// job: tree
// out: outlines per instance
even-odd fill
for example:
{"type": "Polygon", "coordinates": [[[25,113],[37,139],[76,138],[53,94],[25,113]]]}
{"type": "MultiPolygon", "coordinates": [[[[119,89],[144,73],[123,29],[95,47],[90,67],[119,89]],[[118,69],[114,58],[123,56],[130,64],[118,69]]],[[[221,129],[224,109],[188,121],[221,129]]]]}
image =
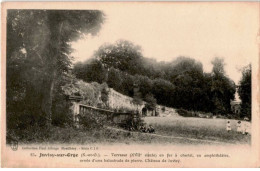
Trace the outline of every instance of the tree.
{"type": "Polygon", "coordinates": [[[242,102],[241,107],[241,117],[249,117],[247,118],[251,119],[251,73],[252,71],[251,64],[247,65],[249,66],[244,67],[242,73],[242,77],[239,83],[238,89],[238,93],[240,97],[242,102]]]}
{"type": "Polygon", "coordinates": [[[157,102],[153,95],[153,94],[150,93],[146,95],[144,99],[147,103],[146,104],[146,108],[150,110],[155,110],[156,108],[157,102]]]}
{"type": "Polygon", "coordinates": [[[135,45],[132,43],[128,41],[124,40],[119,40],[114,44],[105,44],[100,47],[95,53],[94,56],[105,65],[106,69],[112,67],[128,73],[133,75],[139,72],[141,68],[140,63],[142,56],[141,50],[140,46],[135,45]]]}
{"type": "Polygon", "coordinates": [[[97,82],[101,84],[101,83],[106,82],[108,78],[108,74],[107,69],[105,69],[103,65],[100,61],[90,58],[92,59],[90,59],[83,63],[79,62],[75,64],[73,69],[72,72],[72,73],[76,75],[77,78],[84,80],[88,82],[97,82]]]}
{"type": "Polygon", "coordinates": [[[201,63],[191,58],[181,56],[176,59],[168,64],[165,68],[166,78],[171,81],[175,88],[171,96],[171,106],[172,106],[189,110],[204,110],[204,108],[203,104],[204,104],[203,100],[208,99],[203,96],[205,96],[204,91],[205,85],[203,72],[203,68],[201,63]]]}
{"type": "Polygon", "coordinates": [[[171,98],[174,96],[172,96],[175,90],[175,89],[174,85],[170,82],[166,80],[162,79],[156,79],[154,80],[153,81],[153,85],[152,92],[154,96],[157,100],[157,103],[160,104],[168,106],[172,106],[172,104],[174,100],[171,98]]]}
{"type": "Polygon", "coordinates": [[[145,98],[147,94],[151,94],[152,91],[153,81],[146,76],[138,75],[133,76],[135,77],[135,81],[139,86],[139,90],[142,96],[140,97],[144,99],[145,98]]]}
{"type": "Polygon", "coordinates": [[[232,100],[234,99],[235,89],[235,83],[228,78],[225,73],[224,68],[224,60],[220,58],[215,58],[212,62],[213,66],[212,75],[212,81],[211,88],[212,98],[214,106],[214,111],[212,111],[216,114],[227,114],[231,109],[230,104],[230,100],[232,100]]]}
{"type": "Polygon", "coordinates": [[[128,96],[133,97],[134,95],[135,77],[126,73],[122,73],[122,83],[121,85],[122,93],[128,96]]]}
{"type": "Polygon", "coordinates": [[[213,71],[212,69],[213,74],[217,76],[221,76],[225,75],[224,66],[225,66],[224,61],[224,59],[223,58],[215,57],[217,58],[213,58],[215,59],[211,61],[213,62],[211,62],[213,66],[213,71]]]}
{"type": "Polygon", "coordinates": [[[72,51],[70,43],[82,37],[88,33],[95,35],[100,30],[104,17],[102,11],[92,10],[87,11],[79,10],[9,10],[7,17],[7,76],[11,78],[7,79],[8,89],[7,95],[10,100],[6,102],[8,103],[12,101],[11,95],[16,94],[24,93],[26,97],[23,99],[32,99],[37,103],[31,104],[29,102],[29,106],[35,109],[47,120],[46,124],[50,126],[52,115],[52,103],[54,87],[56,78],[70,70],[72,57],[70,55],[72,51]],[[21,73],[17,75],[13,75],[12,69],[17,66],[22,68],[21,73]],[[14,92],[15,87],[19,87],[16,83],[20,85],[19,79],[23,80],[22,84],[23,88],[18,92],[14,92]],[[15,84],[11,81],[14,80],[15,84]],[[34,98],[35,94],[37,98],[34,98]],[[35,91],[35,93],[30,92],[35,91]]]}
{"type": "MultiPolygon", "coordinates": [[[[165,71],[167,79],[168,80],[172,82],[172,83],[178,82],[178,80],[181,80],[177,77],[183,77],[184,75],[188,75],[190,76],[196,74],[203,74],[203,68],[201,63],[193,59],[188,57],[181,56],[179,57],[173,61],[167,64],[167,67],[165,67],[165,71]]],[[[177,84],[179,83],[175,83],[177,84]]]]}
{"type": "Polygon", "coordinates": [[[113,88],[121,93],[123,92],[122,85],[121,87],[122,83],[122,75],[120,71],[116,69],[114,69],[113,67],[109,69],[108,73],[108,77],[107,82],[108,86],[113,88]]]}
{"type": "Polygon", "coordinates": [[[140,85],[139,84],[135,82],[133,88],[133,103],[137,105],[143,104],[142,103],[142,93],[140,91],[140,85]]]}
{"type": "MultiPolygon", "coordinates": [[[[98,51],[95,54],[96,59],[92,59],[91,62],[97,60],[108,70],[108,79],[101,77],[104,81],[107,81],[108,86],[123,94],[133,97],[137,101],[145,100],[146,94],[153,94],[158,103],[159,104],[177,108],[182,108],[188,110],[211,112],[223,114],[227,114],[230,109],[230,100],[234,98],[235,86],[234,82],[226,76],[224,68],[224,60],[220,58],[217,58],[212,61],[213,69],[211,73],[204,73],[202,63],[191,58],[187,57],[181,56],[170,62],[158,62],[153,59],[143,57],[139,47],[132,44],[127,41],[118,41],[114,44],[106,44],[100,47],[98,51]],[[133,92],[135,82],[138,86],[138,93],[133,92]]],[[[100,73],[101,70],[86,69],[90,67],[85,63],[74,68],[75,72],[78,77],[90,82],[96,79],[91,77],[91,72],[100,73]]]]}

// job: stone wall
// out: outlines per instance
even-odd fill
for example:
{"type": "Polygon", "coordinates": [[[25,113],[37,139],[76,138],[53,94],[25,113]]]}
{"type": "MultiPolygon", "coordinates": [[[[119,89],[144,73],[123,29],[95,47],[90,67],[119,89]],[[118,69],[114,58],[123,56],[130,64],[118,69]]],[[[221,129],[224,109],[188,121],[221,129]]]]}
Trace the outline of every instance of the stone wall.
{"type": "Polygon", "coordinates": [[[111,88],[109,88],[108,99],[108,105],[110,109],[122,112],[129,112],[129,111],[133,112],[137,112],[142,115],[145,116],[178,116],[177,112],[173,108],[167,107],[160,105],[156,105],[156,109],[155,111],[153,110],[151,111],[146,109],[144,114],[143,109],[145,106],[146,102],[142,101],[140,105],[138,105],[133,102],[133,98],[130,97],[122,94],[116,91],[111,88]]]}
{"type": "Polygon", "coordinates": [[[79,80],[80,81],[77,81],[73,84],[69,84],[63,87],[65,94],[71,96],[69,97],[78,96],[81,98],[78,103],[90,106],[111,110],[118,112],[138,113],[143,116],[164,116],[171,115],[177,112],[172,108],[167,107],[159,105],[156,105],[156,110],[143,110],[145,107],[146,102],[143,101],[139,104],[134,103],[134,99],[128,96],[122,94],[118,92],[111,88],[108,88],[104,83],[104,85],[96,83],[87,83],[83,81],[79,80]],[[106,93],[101,93],[104,92],[106,93]]]}
{"type": "Polygon", "coordinates": [[[142,109],[144,106],[145,102],[140,102],[143,103],[139,105],[134,103],[132,98],[128,96],[126,96],[116,91],[111,88],[109,89],[108,98],[108,105],[111,109],[119,111],[124,112],[130,111],[137,112],[141,113],[142,109]]]}

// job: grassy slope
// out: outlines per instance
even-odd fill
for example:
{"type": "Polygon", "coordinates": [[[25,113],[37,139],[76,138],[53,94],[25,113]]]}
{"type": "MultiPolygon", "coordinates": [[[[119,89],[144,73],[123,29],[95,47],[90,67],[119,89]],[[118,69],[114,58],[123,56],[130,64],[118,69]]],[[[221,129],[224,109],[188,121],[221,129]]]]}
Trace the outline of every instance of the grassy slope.
{"type": "Polygon", "coordinates": [[[228,120],[222,119],[207,119],[201,118],[167,117],[147,117],[144,119],[147,124],[153,125],[156,130],[157,134],[173,136],[182,137],[201,139],[208,140],[214,140],[223,142],[236,143],[246,143],[246,144],[250,143],[251,137],[250,135],[243,135],[236,132],[236,126],[237,120],[231,120],[231,125],[232,131],[227,133],[226,128],[226,121],[228,120]]]}
{"type": "Polygon", "coordinates": [[[226,119],[213,119],[193,118],[175,117],[171,117],[148,117],[144,118],[145,122],[154,126],[157,135],[147,133],[133,132],[128,132],[121,129],[115,129],[99,128],[91,130],[76,129],[69,127],[67,128],[53,127],[49,130],[44,129],[42,130],[34,129],[27,133],[22,132],[18,135],[25,135],[16,139],[21,143],[47,143],[54,144],[58,143],[69,144],[89,144],[96,143],[115,144],[119,143],[128,144],[155,144],[192,145],[197,144],[201,145],[208,144],[215,144],[214,140],[226,144],[224,143],[250,144],[251,135],[243,135],[236,132],[236,120],[231,120],[232,131],[228,132],[225,130],[226,126],[226,119]],[[159,136],[164,135],[166,136],[159,136]]]}
{"type": "MultiPolygon", "coordinates": [[[[70,128],[52,127],[46,136],[46,130],[40,133],[36,133],[29,138],[23,139],[18,140],[20,144],[83,144],[119,144],[117,143],[124,144],[136,144],[167,143],[172,143],[172,139],[160,137],[155,137],[150,134],[143,133],[137,132],[130,132],[120,129],[115,128],[115,130],[112,129],[102,128],[90,130],[78,129],[70,128]]],[[[186,142],[185,140],[178,140],[173,143],[176,144],[182,144],[186,142]]]]}
{"type": "Polygon", "coordinates": [[[120,129],[114,130],[103,128],[96,130],[87,130],[68,128],[52,127],[49,133],[49,136],[43,138],[41,135],[35,136],[29,141],[19,141],[20,144],[83,144],[106,144],[110,145],[119,144],[154,144],[163,145],[161,144],[184,145],[208,145],[212,144],[217,145],[222,145],[218,143],[208,142],[197,140],[196,141],[184,138],[172,138],[171,136],[167,137],[152,135],[154,134],[135,132],[130,132],[120,129]]]}

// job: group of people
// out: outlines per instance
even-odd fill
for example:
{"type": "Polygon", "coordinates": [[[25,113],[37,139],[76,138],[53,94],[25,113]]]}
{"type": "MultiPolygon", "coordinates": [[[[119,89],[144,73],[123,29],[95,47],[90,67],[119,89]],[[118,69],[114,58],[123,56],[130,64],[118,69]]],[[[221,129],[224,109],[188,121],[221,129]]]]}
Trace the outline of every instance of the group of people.
{"type": "MultiPolygon", "coordinates": [[[[236,125],[236,130],[238,133],[247,134],[249,133],[249,129],[250,127],[249,122],[245,121],[238,121],[236,125]]],[[[226,126],[226,130],[229,132],[233,129],[231,127],[231,123],[228,119],[226,126]]]]}
{"type": "Polygon", "coordinates": [[[149,125],[147,128],[145,125],[143,125],[140,127],[140,131],[146,133],[155,133],[155,129],[151,126],[153,125],[149,125]]]}

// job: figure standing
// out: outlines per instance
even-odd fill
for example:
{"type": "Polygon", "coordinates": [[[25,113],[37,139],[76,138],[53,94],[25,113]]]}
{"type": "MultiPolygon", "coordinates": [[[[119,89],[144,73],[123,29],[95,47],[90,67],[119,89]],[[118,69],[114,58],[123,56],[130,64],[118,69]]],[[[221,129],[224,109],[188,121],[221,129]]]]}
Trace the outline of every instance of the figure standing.
{"type": "Polygon", "coordinates": [[[248,121],[245,120],[244,123],[244,134],[248,135],[247,134],[249,133],[249,129],[250,125],[248,121]]]}
{"type": "Polygon", "coordinates": [[[241,127],[241,121],[238,121],[237,124],[237,132],[240,133],[242,132],[241,127]]]}
{"type": "Polygon", "coordinates": [[[229,120],[228,120],[226,125],[226,129],[229,133],[231,130],[231,124],[229,120]]]}
{"type": "Polygon", "coordinates": [[[244,121],[242,121],[241,126],[242,134],[245,134],[246,132],[246,122],[244,121]]]}

